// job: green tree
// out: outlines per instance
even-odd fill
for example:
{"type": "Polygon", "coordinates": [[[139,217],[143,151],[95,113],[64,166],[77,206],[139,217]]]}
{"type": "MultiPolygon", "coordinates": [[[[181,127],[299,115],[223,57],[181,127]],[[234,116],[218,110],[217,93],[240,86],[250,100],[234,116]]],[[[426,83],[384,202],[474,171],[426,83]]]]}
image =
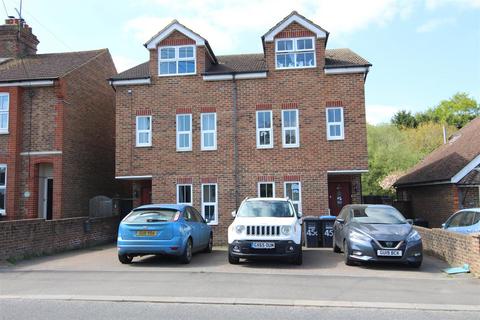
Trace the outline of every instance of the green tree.
{"type": "Polygon", "coordinates": [[[411,111],[401,110],[394,114],[394,115],[391,120],[392,124],[394,124],[397,128],[401,129],[410,128],[416,128],[418,123],[417,122],[416,118],[412,115],[411,111]]]}

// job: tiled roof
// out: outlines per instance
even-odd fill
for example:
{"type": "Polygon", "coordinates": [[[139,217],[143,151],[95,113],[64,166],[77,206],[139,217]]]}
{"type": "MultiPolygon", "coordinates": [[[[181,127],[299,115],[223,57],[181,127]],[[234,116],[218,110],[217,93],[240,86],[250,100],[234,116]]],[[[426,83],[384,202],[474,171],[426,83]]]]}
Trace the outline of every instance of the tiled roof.
{"type": "Polygon", "coordinates": [[[325,68],[344,67],[367,66],[372,66],[369,62],[354,52],[347,48],[343,48],[341,49],[332,49],[326,50],[325,55],[325,68]]]}
{"type": "Polygon", "coordinates": [[[100,49],[100,50],[72,52],[45,54],[39,54],[26,57],[22,59],[18,58],[8,59],[0,63],[0,82],[31,80],[54,79],[58,78],[68,73],[101,54],[109,51],[106,49],[100,49]]]}
{"type": "Polygon", "coordinates": [[[428,155],[419,163],[412,168],[403,176],[396,181],[394,186],[428,183],[442,181],[448,181],[458,173],[475,158],[480,154],[480,116],[472,121],[466,126],[453,135],[448,143],[441,146],[428,155]]]}
{"type": "MultiPolygon", "coordinates": [[[[218,61],[219,63],[211,66],[209,70],[206,71],[206,74],[222,74],[235,72],[239,73],[260,72],[268,71],[264,55],[263,53],[259,53],[255,54],[242,54],[217,56],[218,61]]],[[[326,51],[325,68],[340,67],[365,66],[372,66],[369,62],[358,55],[349,49],[331,49],[326,51]]],[[[148,62],[144,62],[113,77],[112,80],[126,80],[146,78],[150,77],[148,65],[148,62]]]]}

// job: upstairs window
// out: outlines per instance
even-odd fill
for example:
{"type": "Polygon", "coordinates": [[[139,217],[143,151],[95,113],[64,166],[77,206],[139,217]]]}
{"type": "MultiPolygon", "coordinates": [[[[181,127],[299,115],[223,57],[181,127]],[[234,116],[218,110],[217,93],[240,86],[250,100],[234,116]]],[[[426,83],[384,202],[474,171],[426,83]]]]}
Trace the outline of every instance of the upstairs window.
{"type": "Polygon", "coordinates": [[[279,69],[304,68],[311,68],[316,67],[314,40],[313,36],[312,38],[302,38],[280,39],[276,39],[276,68],[279,69]]]}
{"type": "Polygon", "coordinates": [[[272,116],[272,111],[257,111],[256,115],[257,115],[256,137],[257,143],[257,148],[273,148],[273,139],[272,116]]]}
{"type": "Polygon", "coordinates": [[[9,113],[9,94],[7,93],[0,93],[0,134],[3,133],[8,133],[9,113]]]}
{"type": "Polygon", "coordinates": [[[159,75],[184,75],[195,74],[196,67],[195,50],[195,46],[185,46],[163,47],[159,48],[159,75]]]}
{"type": "Polygon", "coordinates": [[[0,215],[5,215],[6,201],[6,182],[7,166],[4,164],[0,164],[0,215]]]}
{"type": "Polygon", "coordinates": [[[177,122],[176,125],[176,129],[177,133],[176,137],[177,151],[192,151],[192,114],[178,114],[176,117],[177,122]]]}
{"type": "Polygon", "coordinates": [[[150,116],[137,116],[136,119],[136,146],[139,147],[147,147],[152,145],[152,117],[150,116]]]}
{"type": "Polygon", "coordinates": [[[299,147],[299,135],[298,114],[298,110],[294,109],[295,110],[282,110],[282,136],[283,148],[299,147]]]}
{"type": "Polygon", "coordinates": [[[327,140],[340,140],[344,139],[344,125],[343,112],[343,108],[339,107],[335,108],[326,108],[327,116],[327,140]]]}
{"type": "Polygon", "coordinates": [[[201,150],[216,150],[217,146],[216,118],[216,113],[201,113],[201,150]]]}

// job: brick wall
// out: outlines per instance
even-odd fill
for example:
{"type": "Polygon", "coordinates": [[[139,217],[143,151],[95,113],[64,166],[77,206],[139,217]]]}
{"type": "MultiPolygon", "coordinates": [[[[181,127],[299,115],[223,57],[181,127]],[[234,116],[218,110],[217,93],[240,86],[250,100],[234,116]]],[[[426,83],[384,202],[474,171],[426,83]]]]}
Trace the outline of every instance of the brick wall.
{"type": "Polygon", "coordinates": [[[20,259],[54,253],[69,250],[83,248],[113,242],[117,238],[118,225],[121,219],[118,215],[113,217],[88,219],[86,218],[71,218],[47,221],[42,219],[15,220],[0,222],[0,260],[13,259],[20,259]],[[88,227],[84,224],[88,222],[88,227]]]}
{"type": "Polygon", "coordinates": [[[415,229],[419,232],[422,237],[423,245],[425,253],[441,258],[453,266],[461,266],[466,263],[470,265],[471,272],[480,277],[480,234],[468,235],[451,232],[441,229],[429,229],[416,226],[415,229]]]}
{"type": "Polygon", "coordinates": [[[404,188],[398,188],[397,192],[407,191],[407,198],[411,203],[411,207],[413,218],[418,218],[427,220],[429,223],[429,227],[439,227],[455,212],[459,210],[458,191],[456,186],[448,184],[449,185],[442,185],[424,186],[404,188]]]}

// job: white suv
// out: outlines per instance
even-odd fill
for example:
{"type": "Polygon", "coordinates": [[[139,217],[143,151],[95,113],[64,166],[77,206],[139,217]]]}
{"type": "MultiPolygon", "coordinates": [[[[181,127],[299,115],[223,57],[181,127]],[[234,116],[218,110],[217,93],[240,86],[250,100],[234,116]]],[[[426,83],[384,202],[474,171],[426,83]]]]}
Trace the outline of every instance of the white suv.
{"type": "Polygon", "coordinates": [[[247,198],[241,204],[238,210],[231,213],[235,219],[228,229],[228,236],[229,250],[228,255],[230,264],[235,264],[239,263],[240,258],[250,259],[261,258],[280,258],[289,259],[293,264],[302,265],[302,226],[301,213],[297,213],[294,208],[293,204],[288,198],[247,198]]]}

